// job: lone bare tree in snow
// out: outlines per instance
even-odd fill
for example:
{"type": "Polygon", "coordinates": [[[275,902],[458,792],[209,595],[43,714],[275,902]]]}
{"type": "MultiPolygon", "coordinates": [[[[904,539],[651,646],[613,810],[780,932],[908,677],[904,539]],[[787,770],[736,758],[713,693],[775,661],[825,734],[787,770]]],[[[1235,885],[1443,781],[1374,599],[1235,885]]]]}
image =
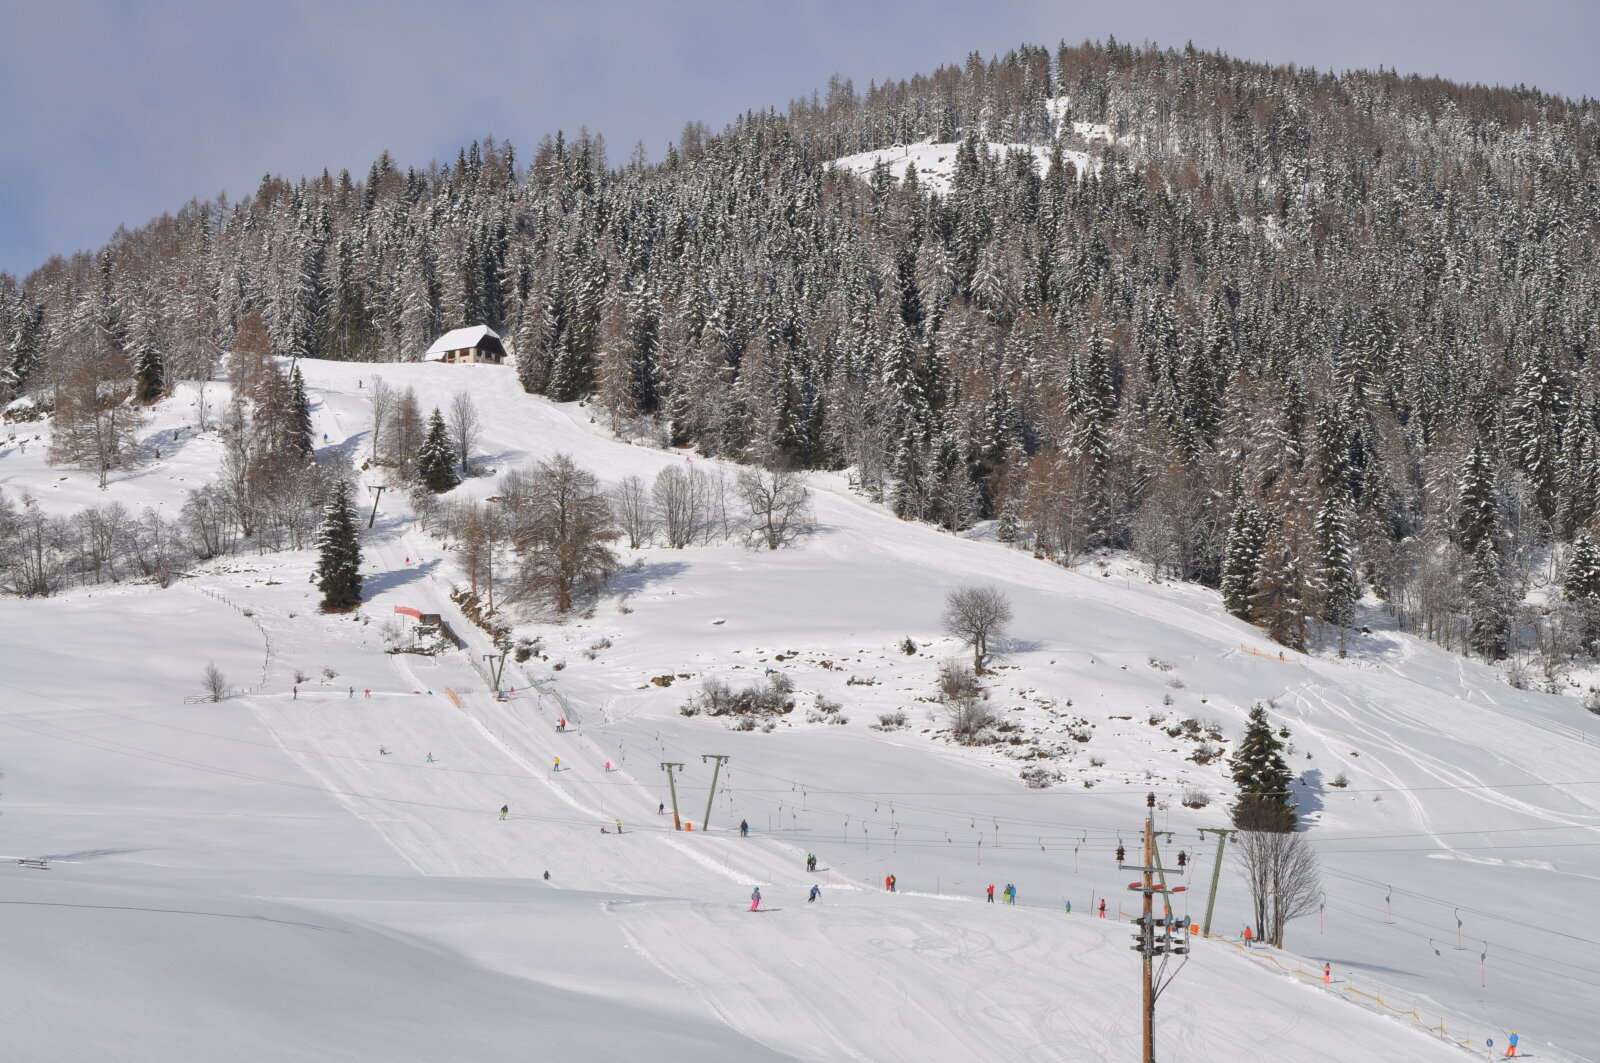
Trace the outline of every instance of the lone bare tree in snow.
{"type": "Polygon", "coordinates": [[[769,473],[758,469],[749,468],[739,471],[736,491],[748,511],[746,538],[753,545],[765,545],[768,549],[775,550],[792,542],[810,528],[812,521],[808,491],[804,485],[804,475],[798,471],[782,470],[769,473]]]}
{"type": "Polygon", "coordinates": [[[1250,889],[1259,939],[1281,948],[1286,924],[1292,919],[1314,912],[1323,902],[1319,863],[1303,834],[1291,832],[1241,831],[1237,848],[1242,864],[1241,873],[1250,889]]]}
{"type": "Polygon", "coordinates": [[[212,703],[219,702],[228,691],[228,681],[218,666],[212,661],[207,664],[203,674],[203,680],[206,693],[212,703]]]}
{"type": "Polygon", "coordinates": [[[615,535],[609,506],[593,474],[576,466],[568,455],[558,453],[549,461],[539,463],[530,480],[529,498],[511,531],[520,565],[512,595],[515,599],[548,603],[559,615],[570,611],[576,593],[598,590],[619,566],[616,555],[607,544],[615,535]]]}
{"type": "Polygon", "coordinates": [[[996,586],[961,586],[948,593],[943,618],[944,630],[972,647],[974,653],[973,670],[981,674],[989,649],[990,642],[1003,636],[1013,614],[1008,598],[996,586]]]}

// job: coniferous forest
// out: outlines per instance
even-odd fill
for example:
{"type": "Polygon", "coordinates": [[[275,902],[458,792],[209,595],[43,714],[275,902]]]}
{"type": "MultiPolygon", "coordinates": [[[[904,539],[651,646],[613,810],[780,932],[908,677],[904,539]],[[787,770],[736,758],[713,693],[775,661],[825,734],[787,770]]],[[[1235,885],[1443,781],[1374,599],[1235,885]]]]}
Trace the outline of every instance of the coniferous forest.
{"type": "MultiPolygon", "coordinates": [[[[845,80],[781,109],[751,110],[718,133],[691,122],[659,161],[611,158],[601,136],[549,137],[527,154],[505,142],[475,141],[450,164],[407,169],[385,154],[365,173],[265,179],[247,198],[194,201],[87,254],[53,259],[22,280],[0,276],[0,402],[27,394],[66,424],[114,383],[146,402],[182,380],[210,378],[248,327],[270,355],[373,361],[413,360],[444,330],[484,322],[507,337],[524,388],[560,401],[588,399],[625,435],[769,467],[849,469],[853,484],[900,515],[958,531],[993,519],[999,538],[1066,565],[1104,548],[1131,551],[1156,575],[1217,587],[1229,609],[1288,646],[1343,647],[1363,601],[1409,629],[1462,652],[1556,665],[1591,653],[1600,631],[1600,555],[1591,538],[1600,508],[1600,102],[1379,72],[1329,73],[1112,41],[1018,51],[860,90],[845,80]],[[878,168],[864,178],[829,165],[842,156],[928,139],[954,144],[948,194],[878,168]],[[1047,144],[1046,160],[989,145],[1047,144]],[[1106,126],[1107,136],[1085,140],[1075,122],[1106,126]]],[[[292,407],[297,384],[257,366],[292,407]]]]}

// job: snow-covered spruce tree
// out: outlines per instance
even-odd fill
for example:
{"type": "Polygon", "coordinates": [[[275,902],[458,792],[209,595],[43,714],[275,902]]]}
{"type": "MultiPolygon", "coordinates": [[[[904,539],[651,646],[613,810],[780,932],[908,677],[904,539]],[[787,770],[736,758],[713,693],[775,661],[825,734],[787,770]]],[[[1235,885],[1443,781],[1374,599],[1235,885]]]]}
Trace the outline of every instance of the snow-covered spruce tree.
{"type": "Polygon", "coordinates": [[[1500,523],[1496,494],[1496,476],[1494,467],[1481,441],[1475,441],[1469,454],[1466,466],[1458,481],[1459,500],[1457,525],[1459,542],[1464,554],[1474,555],[1482,541],[1493,541],[1499,535],[1500,523]]]}
{"type": "Polygon", "coordinates": [[[341,478],[334,482],[333,494],[326,508],[318,544],[320,556],[317,572],[318,586],[323,596],[321,606],[325,612],[346,612],[360,606],[363,578],[360,571],[361,555],[358,529],[349,494],[349,483],[341,478]]]}
{"type": "Polygon", "coordinates": [[[289,405],[289,421],[292,426],[294,442],[300,453],[307,457],[311,457],[315,450],[309,404],[304,378],[296,361],[289,374],[287,384],[287,398],[289,405]]]}
{"type": "Polygon", "coordinates": [[[1557,502],[1557,469],[1561,422],[1564,418],[1566,399],[1561,382],[1561,375],[1551,363],[1546,345],[1534,342],[1527,352],[1513,386],[1506,426],[1516,468],[1533,486],[1540,509],[1547,518],[1554,515],[1557,502]]]}
{"type": "Polygon", "coordinates": [[[1508,589],[1505,584],[1500,556],[1491,538],[1482,538],[1472,556],[1467,595],[1469,628],[1468,641],[1471,649],[1490,662],[1506,657],[1510,633],[1512,608],[1508,589]]]}
{"type": "Polygon", "coordinates": [[[1600,635],[1600,550],[1587,532],[1580,532],[1574,540],[1567,562],[1563,582],[1563,595],[1566,605],[1568,634],[1586,652],[1593,653],[1595,641],[1600,635]]]}
{"type": "Polygon", "coordinates": [[[136,398],[141,402],[148,403],[158,399],[165,393],[165,369],[161,351],[159,345],[152,341],[138,343],[132,353],[135,377],[137,382],[136,398]]]}
{"type": "Polygon", "coordinates": [[[1252,620],[1251,601],[1255,591],[1256,578],[1266,544],[1268,525],[1266,518],[1250,500],[1241,498],[1235,507],[1225,547],[1221,588],[1224,604],[1230,613],[1244,620],[1252,620]]]}
{"type": "Polygon", "coordinates": [[[1600,550],[1588,532],[1580,532],[1574,540],[1567,562],[1563,583],[1563,596],[1568,601],[1580,601],[1586,599],[1600,599],[1600,550]]]}
{"type": "Polygon", "coordinates": [[[429,419],[425,437],[416,457],[416,466],[418,478],[425,486],[437,494],[450,490],[459,484],[460,480],[456,465],[456,453],[441,411],[436,407],[429,419]]]}
{"type": "Polygon", "coordinates": [[[1251,708],[1245,734],[1229,764],[1233,781],[1238,788],[1238,797],[1231,811],[1234,824],[1242,830],[1284,832],[1296,829],[1297,819],[1289,786],[1293,778],[1283,758],[1283,743],[1273,730],[1266,716],[1266,707],[1259,703],[1251,708]]]}
{"type": "Polygon", "coordinates": [[[1331,500],[1318,512],[1315,524],[1317,554],[1316,561],[1315,585],[1319,616],[1322,621],[1341,629],[1351,624],[1354,616],[1354,604],[1360,596],[1353,555],[1353,517],[1348,507],[1340,500],[1331,500]]]}

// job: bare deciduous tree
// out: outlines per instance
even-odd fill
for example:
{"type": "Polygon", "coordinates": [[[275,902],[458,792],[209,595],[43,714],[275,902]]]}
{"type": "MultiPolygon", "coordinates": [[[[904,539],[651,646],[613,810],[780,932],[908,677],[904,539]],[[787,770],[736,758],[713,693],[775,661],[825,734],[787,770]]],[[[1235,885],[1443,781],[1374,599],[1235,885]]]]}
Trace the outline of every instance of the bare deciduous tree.
{"type": "Polygon", "coordinates": [[[494,598],[496,550],[503,536],[501,522],[493,508],[474,501],[468,503],[457,512],[455,522],[455,533],[457,537],[456,560],[469,582],[472,594],[486,598],[486,613],[494,610],[494,598]]]}
{"type": "Polygon", "coordinates": [[[700,538],[710,515],[710,493],[705,478],[690,468],[674,465],[661,470],[654,481],[652,493],[667,545],[675,549],[681,549],[700,538]]]}
{"type": "Polygon", "coordinates": [[[960,586],[947,594],[943,622],[944,630],[972,647],[974,655],[973,670],[981,674],[992,640],[1002,637],[1013,615],[1008,598],[998,588],[991,586],[960,586]]]}
{"type": "Polygon", "coordinates": [[[1242,831],[1236,848],[1241,858],[1241,873],[1250,889],[1259,939],[1281,948],[1286,924],[1293,919],[1316,911],[1323,901],[1318,860],[1302,834],[1290,832],[1242,831]]]}
{"type": "Polygon", "coordinates": [[[413,474],[417,455],[424,437],[425,427],[422,412],[413,388],[408,386],[394,401],[387,423],[384,444],[384,460],[390,466],[398,470],[403,478],[409,479],[413,474]]]}
{"type": "Polygon", "coordinates": [[[746,538],[751,545],[764,545],[772,551],[790,543],[809,530],[812,522],[808,491],[804,485],[805,475],[795,471],[785,470],[768,473],[758,469],[747,468],[739,471],[736,490],[747,511],[746,538]]]}
{"type": "Polygon", "coordinates": [[[617,556],[606,544],[615,536],[610,510],[593,474],[576,466],[568,455],[558,454],[549,461],[540,463],[530,478],[530,497],[519,522],[510,531],[520,562],[513,598],[549,604],[559,615],[569,612],[576,593],[597,591],[617,568],[617,556]]]}
{"type": "Polygon", "coordinates": [[[470,473],[470,453],[481,436],[482,426],[480,414],[470,394],[460,390],[454,395],[447,413],[447,417],[451,438],[458,452],[461,471],[464,477],[470,473]]]}
{"type": "Polygon", "coordinates": [[[207,664],[203,674],[203,679],[205,691],[211,702],[215,703],[220,701],[228,692],[228,685],[226,677],[213,660],[207,664]]]}
{"type": "Polygon", "coordinates": [[[639,476],[627,476],[618,483],[611,496],[613,514],[619,526],[628,539],[629,548],[636,549],[649,542],[654,534],[656,521],[649,488],[639,476]]]}
{"type": "Polygon", "coordinates": [[[386,433],[389,418],[393,411],[397,397],[395,391],[381,377],[374,375],[370,397],[372,419],[371,442],[371,460],[376,463],[379,453],[379,447],[386,433]]]}
{"type": "Polygon", "coordinates": [[[946,662],[941,668],[939,678],[940,695],[945,705],[953,734],[963,743],[971,745],[994,721],[994,716],[988,705],[988,691],[982,686],[974,670],[959,662],[946,662]]]}
{"type": "Polygon", "coordinates": [[[143,414],[129,402],[134,388],[128,379],[131,372],[124,356],[91,346],[79,351],[83,359],[69,368],[57,381],[49,460],[56,464],[71,464],[97,472],[99,486],[105,489],[110,469],[132,461],[136,451],[137,433],[143,422],[143,414]]]}

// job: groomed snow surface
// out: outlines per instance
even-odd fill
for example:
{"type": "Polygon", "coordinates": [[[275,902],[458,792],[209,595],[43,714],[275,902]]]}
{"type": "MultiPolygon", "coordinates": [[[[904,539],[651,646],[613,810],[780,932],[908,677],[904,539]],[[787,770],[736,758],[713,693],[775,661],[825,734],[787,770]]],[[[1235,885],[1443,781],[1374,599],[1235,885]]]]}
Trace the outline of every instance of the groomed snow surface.
{"type": "MultiPolygon", "coordinates": [[[[1138,905],[1112,855],[1120,839],[1136,862],[1146,792],[1156,793],[1165,860],[1190,856],[1178,910],[1200,920],[1216,845],[1196,828],[1226,825],[1224,764],[1196,765],[1182,719],[1217,724],[1233,745],[1253,701],[1274,698],[1273,719],[1291,727],[1303,819],[1324,866],[1326,909],[1290,924],[1286,953],[1236,946],[1250,906],[1231,856],[1222,871],[1213,930],[1158,1003],[1157,1058],[1188,1061],[1455,1060],[1518,1028],[1527,1058],[1600,1060],[1590,1028],[1600,973],[1592,915],[1600,866],[1600,734],[1575,701],[1507,688],[1491,670],[1383,628],[1352,638],[1348,657],[1283,655],[1199,588],[1157,583],[1118,560],[1067,571],[1002,546],[905,524],[821,474],[811,480],[819,529],[792,550],[748,552],[736,543],[636,551],[590,618],[517,629],[543,638],[543,655],[506,668],[511,700],[493,701],[482,671],[490,644],[448,601],[454,555],[413,525],[400,492],[385,492],[365,542],[368,600],[357,617],[317,613],[310,552],[235,556],[201,566],[172,587],[87,586],[47,600],[0,599],[0,857],[0,1021],[7,1060],[96,1060],[1137,1060],[1140,970],[1125,921],[1138,905]],[[993,704],[1020,743],[973,749],[946,744],[932,692],[939,663],[962,653],[937,622],[946,590],[972,581],[999,585],[1017,614],[991,680],[993,704]],[[759,683],[771,667],[794,679],[798,707],[768,734],[677,711],[707,676],[759,683]],[[380,630],[398,604],[445,615],[469,646],[437,657],[386,654],[380,630]],[[219,704],[185,704],[212,659],[240,692],[219,704]],[[693,832],[671,831],[664,762],[680,764],[676,796],[693,832]],[[1017,884],[1017,906],[983,903],[987,884],[1017,884]],[[1030,790],[1017,774],[1030,766],[1060,774],[1052,787],[1030,790]],[[728,755],[703,831],[712,770],[703,753],[728,755]],[[1332,983],[1284,972],[1328,961],[1332,983]],[[899,710],[909,727],[874,731],[879,715],[899,710]],[[1212,795],[1209,807],[1183,807],[1185,787],[1212,795]]],[[[491,497],[498,474],[562,450],[609,482],[679,464],[714,473],[719,463],[614,441],[587,409],[522,395],[510,367],[376,366],[391,384],[416,387],[426,411],[466,388],[483,412],[482,471],[457,492],[491,497]]],[[[9,426],[0,446],[0,489],[65,513],[90,501],[175,507],[216,469],[215,437],[193,431],[195,390],[187,386],[151,419],[163,456],[97,490],[92,476],[43,465],[48,423],[9,426]]],[[[319,443],[364,455],[373,366],[304,362],[319,443]]]]}

